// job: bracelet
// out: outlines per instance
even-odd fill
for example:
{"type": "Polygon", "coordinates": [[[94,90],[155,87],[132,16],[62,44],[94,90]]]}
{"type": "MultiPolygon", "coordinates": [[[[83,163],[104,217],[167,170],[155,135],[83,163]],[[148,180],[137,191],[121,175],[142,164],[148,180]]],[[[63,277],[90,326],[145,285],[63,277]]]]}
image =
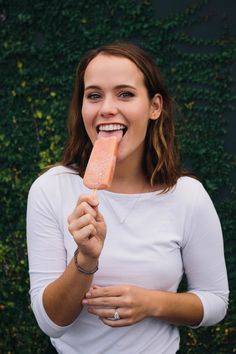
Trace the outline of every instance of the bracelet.
{"type": "Polygon", "coordinates": [[[74,253],[74,261],[78,271],[82,273],[87,275],[91,275],[95,273],[98,269],[98,263],[97,265],[93,270],[89,271],[88,271],[84,269],[78,264],[77,257],[79,250],[79,249],[78,247],[74,253]]]}

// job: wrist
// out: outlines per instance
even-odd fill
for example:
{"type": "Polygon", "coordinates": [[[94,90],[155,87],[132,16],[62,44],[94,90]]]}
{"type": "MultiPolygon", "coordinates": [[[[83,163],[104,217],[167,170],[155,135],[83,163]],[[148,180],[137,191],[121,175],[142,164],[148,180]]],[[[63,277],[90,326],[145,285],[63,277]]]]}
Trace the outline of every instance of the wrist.
{"type": "Polygon", "coordinates": [[[151,317],[161,318],[162,314],[163,304],[163,295],[161,291],[153,290],[149,290],[150,293],[148,298],[147,307],[148,316],[151,317]]]}
{"type": "Polygon", "coordinates": [[[95,273],[98,269],[98,258],[90,257],[84,255],[80,252],[79,248],[77,248],[74,253],[74,262],[76,267],[79,272],[84,274],[91,275],[95,273]]]}

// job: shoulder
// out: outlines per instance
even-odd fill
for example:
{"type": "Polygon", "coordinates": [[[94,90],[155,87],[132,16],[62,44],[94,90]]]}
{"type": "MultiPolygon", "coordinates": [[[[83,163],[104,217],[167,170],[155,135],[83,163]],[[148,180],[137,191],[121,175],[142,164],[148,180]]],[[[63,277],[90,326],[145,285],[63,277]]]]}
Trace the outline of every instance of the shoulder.
{"type": "Polygon", "coordinates": [[[181,194],[193,196],[194,194],[199,192],[205,190],[202,184],[199,180],[189,176],[183,176],[179,178],[176,184],[171,191],[172,192],[170,193],[182,195],[181,194]]]}
{"type": "Polygon", "coordinates": [[[179,207],[184,206],[186,211],[188,211],[188,215],[190,212],[191,214],[204,219],[208,215],[212,214],[216,214],[215,207],[211,198],[207,191],[204,187],[202,183],[198,180],[191,177],[184,176],[179,179],[176,186],[174,193],[176,196],[179,206],[179,207]]]}
{"type": "Polygon", "coordinates": [[[83,181],[76,171],[67,167],[61,166],[57,166],[51,168],[47,171],[38,177],[32,184],[29,190],[28,197],[28,206],[40,208],[40,210],[56,210],[59,214],[59,209],[67,208],[71,209],[75,204],[81,194],[86,194],[86,188],[83,184],[83,181]]]}
{"type": "Polygon", "coordinates": [[[192,177],[186,176],[184,176],[179,178],[175,187],[173,188],[172,193],[174,197],[175,197],[186,206],[193,206],[200,203],[204,202],[204,200],[209,200],[210,198],[207,192],[202,183],[198,180],[192,177]]]}
{"type": "Polygon", "coordinates": [[[202,184],[199,180],[189,176],[183,176],[179,178],[175,187],[178,192],[185,192],[189,191],[191,193],[204,189],[203,185],[202,184]]]}
{"type": "Polygon", "coordinates": [[[64,176],[70,174],[76,174],[78,177],[78,175],[76,172],[69,168],[64,166],[58,165],[59,166],[55,166],[49,169],[45,172],[37,177],[35,181],[33,182],[32,186],[37,186],[41,185],[42,186],[45,184],[50,183],[50,181],[54,182],[59,178],[57,177],[64,176]]]}
{"type": "Polygon", "coordinates": [[[61,166],[56,166],[51,168],[42,174],[38,177],[36,179],[32,184],[30,190],[31,194],[34,191],[43,191],[50,194],[55,193],[58,189],[62,189],[64,190],[70,186],[74,185],[76,183],[81,184],[83,183],[81,178],[78,174],[77,172],[70,168],[63,166],[59,165],[61,166]]]}

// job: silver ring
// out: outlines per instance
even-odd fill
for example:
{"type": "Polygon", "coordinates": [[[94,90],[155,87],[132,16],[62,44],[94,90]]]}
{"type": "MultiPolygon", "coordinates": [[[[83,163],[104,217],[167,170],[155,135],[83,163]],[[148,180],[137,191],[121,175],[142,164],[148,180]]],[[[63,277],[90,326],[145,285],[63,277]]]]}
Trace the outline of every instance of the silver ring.
{"type": "Polygon", "coordinates": [[[116,309],[115,310],[113,317],[114,320],[120,320],[120,316],[118,312],[118,308],[116,309]]]}

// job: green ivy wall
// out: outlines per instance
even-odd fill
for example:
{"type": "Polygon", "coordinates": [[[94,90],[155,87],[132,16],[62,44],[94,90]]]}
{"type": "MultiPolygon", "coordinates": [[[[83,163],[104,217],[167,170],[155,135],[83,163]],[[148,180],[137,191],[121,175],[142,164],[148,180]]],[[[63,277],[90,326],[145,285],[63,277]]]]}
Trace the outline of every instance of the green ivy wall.
{"type": "Polygon", "coordinates": [[[236,162],[235,154],[226,151],[225,143],[228,127],[227,115],[234,107],[236,99],[233,89],[232,66],[236,58],[236,39],[231,36],[226,21],[218,38],[214,39],[189,34],[191,29],[203,23],[207,26],[208,18],[201,13],[207,5],[207,1],[199,0],[192,1],[192,5],[170,16],[156,18],[152,3],[148,0],[141,1],[123,0],[112,1],[44,0],[12,0],[8,1],[0,0],[0,152],[0,193],[1,197],[0,210],[0,354],[42,354],[47,346],[47,337],[38,329],[30,308],[25,231],[25,218],[27,194],[30,186],[43,167],[60,160],[66,135],[66,118],[77,64],[81,56],[86,50],[103,43],[115,40],[129,40],[141,45],[153,55],[164,74],[168,86],[179,105],[179,111],[176,116],[177,130],[184,163],[200,178],[213,199],[222,222],[225,242],[225,249],[231,292],[229,312],[224,321],[213,327],[193,331],[186,328],[181,329],[182,342],[181,353],[218,354],[236,352],[235,334],[236,328],[236,248],[235,237],[236,193],[232,178],[236,162]]]}

